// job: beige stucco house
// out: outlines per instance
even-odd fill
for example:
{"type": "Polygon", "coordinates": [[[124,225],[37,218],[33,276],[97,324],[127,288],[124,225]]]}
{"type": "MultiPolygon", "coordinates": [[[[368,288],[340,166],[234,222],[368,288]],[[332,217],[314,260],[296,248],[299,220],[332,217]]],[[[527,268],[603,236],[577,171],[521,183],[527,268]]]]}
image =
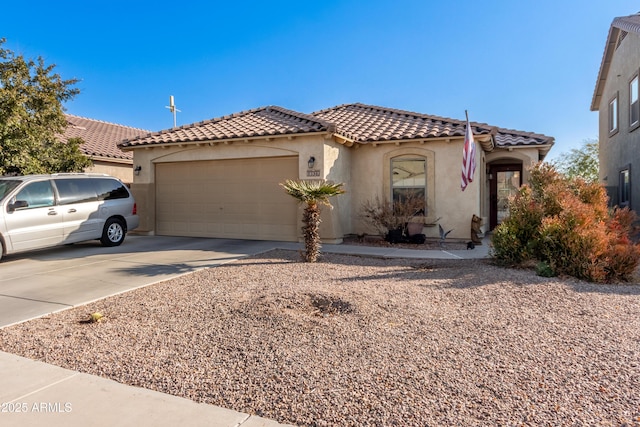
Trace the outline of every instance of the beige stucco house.
{"type": "Polygon", "coordinates": [[[599,111],[599,178],[607,190],[611,205],[623,206],[638,211],[640,207],[640,170],[640,87],[639,81],[640,64],[640,14],[615,18],[610,26],[591,104],[591,111],[599,111]]]}
{"type": "MultiPolygon", "coordinates": [[[[527,168],[543,159],[554,143],[553,138],[538,134],[509,130],[472,122],[475,139],[478,144],[476,173],[473,182],[462,192],[460,185],[465,126],[463,121],[362,104],[347,104],[308,114],[301,113],[274,106],[260,108],[131,139],[120,144],[122,151],[133,152],[134,165],[141,168],[132,185],[141,217],[140,231],[164,235],[295,241],[300,239],[301,208],[278,184],[287,179],[320,179],[344,183],[346,193],[332,199],[333,209],[324,210],[321,236],[325,242],[340,242],[345,235],[375,232],[361,216],[363,203],[377,199],[389,199],[399,192],[417,191],[426,196],[427,204],[425,223],[434,224],[437,220],[447,229],[453,229],[448,238],[469,240],[471,219],[474,214],[484,218],[485,230],[495,225],[505,213],[506,200],[528,177],[527,168]]],[[[437,227],[426,227],[425,234],[429,237],[438,237],[437,227]]]]}
{"type": "Polygon", "coordinates": [[[79,149],[92,160],[93,164],[86,172],[104,173],[118,178],[127,183],[133,183],[133,156],[132,152],[122,151],[117,145],[125,139],[135,138],[140,135],[147,135],[149,131],[77,116],[66,114],[67,126],[62,136],[64,141],[74,138],[81,138],[84,142],[79,149]]]}

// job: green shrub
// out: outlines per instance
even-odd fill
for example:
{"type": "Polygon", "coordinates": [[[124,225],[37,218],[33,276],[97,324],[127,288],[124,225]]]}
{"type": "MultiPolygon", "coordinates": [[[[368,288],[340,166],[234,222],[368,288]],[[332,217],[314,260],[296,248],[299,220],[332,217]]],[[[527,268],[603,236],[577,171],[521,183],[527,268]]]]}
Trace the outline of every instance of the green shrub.
{"type": "Polygon", "coordinates": [[[524,186],[509,203],[510,214],[494,231],[492,241],[492,254],[499,263],[505,265],[516,265],[534,257],[536,250],[536,244],[539,240],[539,230],[543,215],[541,205],[534,200],[532,189],[524,186]]]}
{"type": "Polygon", "coordinates": [[[501,265],[516,265],[524,261],[525,253],[524,249],[522,247],[522,240],[518,238],[517,228],[504,223],[502,225],[495,229],[492,239],[492,247],[491,249],[492,255],[501,265]]]}
{"type": "Polygon", "coordinates": [[[545,277],[554,277],[557,275],[556,274],[552,267],[545,261],[540,261],[536,266],[536,273],[538,276],[545,277]]]}
{"type": "Polygon", "coordinates": [[[629,279],[640,262],[640,248],[629,240],[629,236],[635,215],[627,209],[608,210],[605,189],[598,184],[586,182],[580,179],[569,179],[556,172],[551,165],[540,164],[532,169],[530,182],[509,203],[510,215],[496,228],[492,241],[492,254],[500,263],[519,264],[532,259],[539,261],[539,266],[546,266],[555,274],[563,274],[594,282],[607,282],[629,279]]]}

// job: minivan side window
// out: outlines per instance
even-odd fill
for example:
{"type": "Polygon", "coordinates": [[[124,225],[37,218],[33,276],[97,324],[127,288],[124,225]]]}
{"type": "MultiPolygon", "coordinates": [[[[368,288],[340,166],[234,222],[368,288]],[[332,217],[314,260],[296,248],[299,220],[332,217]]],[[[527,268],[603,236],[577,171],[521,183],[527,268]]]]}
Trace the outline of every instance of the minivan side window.
{"type": "Polygon", "coordinates": [[[95,189],[90,179],[54,179],[59,195],[59,204],[62,205],[90,202],[99,200],[95,189]]]}
{"type": "Polygon", "coordinates": [[[2,179],[4,180],[0,180],[0,201],[1,201],[15,188],[21,184],[21,180],[6,180],[2,179]]]}
{"type": "Polygon", "coordinates": [[[27,185],[15,195],[15,201],[26,201],[28,204],[27,209],[46,207],[53,206],[55,201],[53,189],[49,180],[45,181],[33,182],[27,185]]]}
{"type": "Polygon", "coordinates": [[[99,200],[108,200],[128,198],[130,197],[129,193],[124,184],[117,180],[105,178],[106,179],[99,179],[91,180],[95,183],[99,200]]]}

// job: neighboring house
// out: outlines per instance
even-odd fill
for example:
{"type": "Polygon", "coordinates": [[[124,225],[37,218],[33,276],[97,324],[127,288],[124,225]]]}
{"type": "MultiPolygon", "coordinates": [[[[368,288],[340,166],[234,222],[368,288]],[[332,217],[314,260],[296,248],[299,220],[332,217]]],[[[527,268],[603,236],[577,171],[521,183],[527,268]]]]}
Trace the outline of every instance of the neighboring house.
{"type": "Polygon", "coordinates": [[[610,27],[590,109],[599,112],[599,170],[600,180],[606,188],[612,206],[626,206],[638,211],[640,207],[640,89],[639,81],[640,63],[640,13],[628,16],[615,18],[610,27]]]}
{"type": "MultiPolygon", "coordinates": [[[[465,125],[463,121],[380,107],[350,103],[307,115],[275,106],[260,108],[131,139],[120,144],[121,150],[133,151],[134,165],[142,167],[132,186],[141,216],[141,230],[160,235],[168,235],[270,240],[299,241],[301,208],[278,184],[287,179],[324,179],[345,184],[346,193],[331,199],[333,209],[324,209],[320,237],[326,242],[340,242],[345,235],[375,232],[361,216],[363,203],[377,198],[389,200],[396,194],[409,191],[427,195],[426,223],[434,224],[438,218],[443,227],[454,230],[448,237],[469,240],[472,215],[476,214],[484,219],[486,228],[495,226],[506,213],[506,200],[528,177],[528,167],[543,159],[554,143],[553,138],[538,134],[503,129],[471,122],[478,148],[475,178],[463,193],[460,188],[465,125]]],[[[427,237],[437,237],[437,227],[426,227],[427,237]]]]}
{"type": "Polygon", "coordinates": [[[79,149],[92,160],[93,166],[85,170],[88,172],[105,173],[118,178],[127,183],[133,183],[133,156],[131,152],[124,152],[116,145],[123,140],[151,133],[148,131],[129,127],[81,117],[65,114],[67,121],[67,127],[64,132],[62,139],[81,138],[84,142],[79,149]]]}

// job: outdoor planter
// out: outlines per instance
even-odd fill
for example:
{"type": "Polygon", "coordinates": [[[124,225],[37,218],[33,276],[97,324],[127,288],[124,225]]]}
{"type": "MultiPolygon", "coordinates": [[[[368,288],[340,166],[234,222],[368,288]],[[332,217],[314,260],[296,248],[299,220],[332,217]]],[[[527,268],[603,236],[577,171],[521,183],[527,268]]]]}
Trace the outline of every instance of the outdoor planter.
{"type": "Polygon", "coordinates": [[[396,243],[403,242],[404,240],[404,235],[403,231],[401,227],[396,228],[398,229],[389,230],[385,238],[385,240],[391,243],[396,243]]]}

